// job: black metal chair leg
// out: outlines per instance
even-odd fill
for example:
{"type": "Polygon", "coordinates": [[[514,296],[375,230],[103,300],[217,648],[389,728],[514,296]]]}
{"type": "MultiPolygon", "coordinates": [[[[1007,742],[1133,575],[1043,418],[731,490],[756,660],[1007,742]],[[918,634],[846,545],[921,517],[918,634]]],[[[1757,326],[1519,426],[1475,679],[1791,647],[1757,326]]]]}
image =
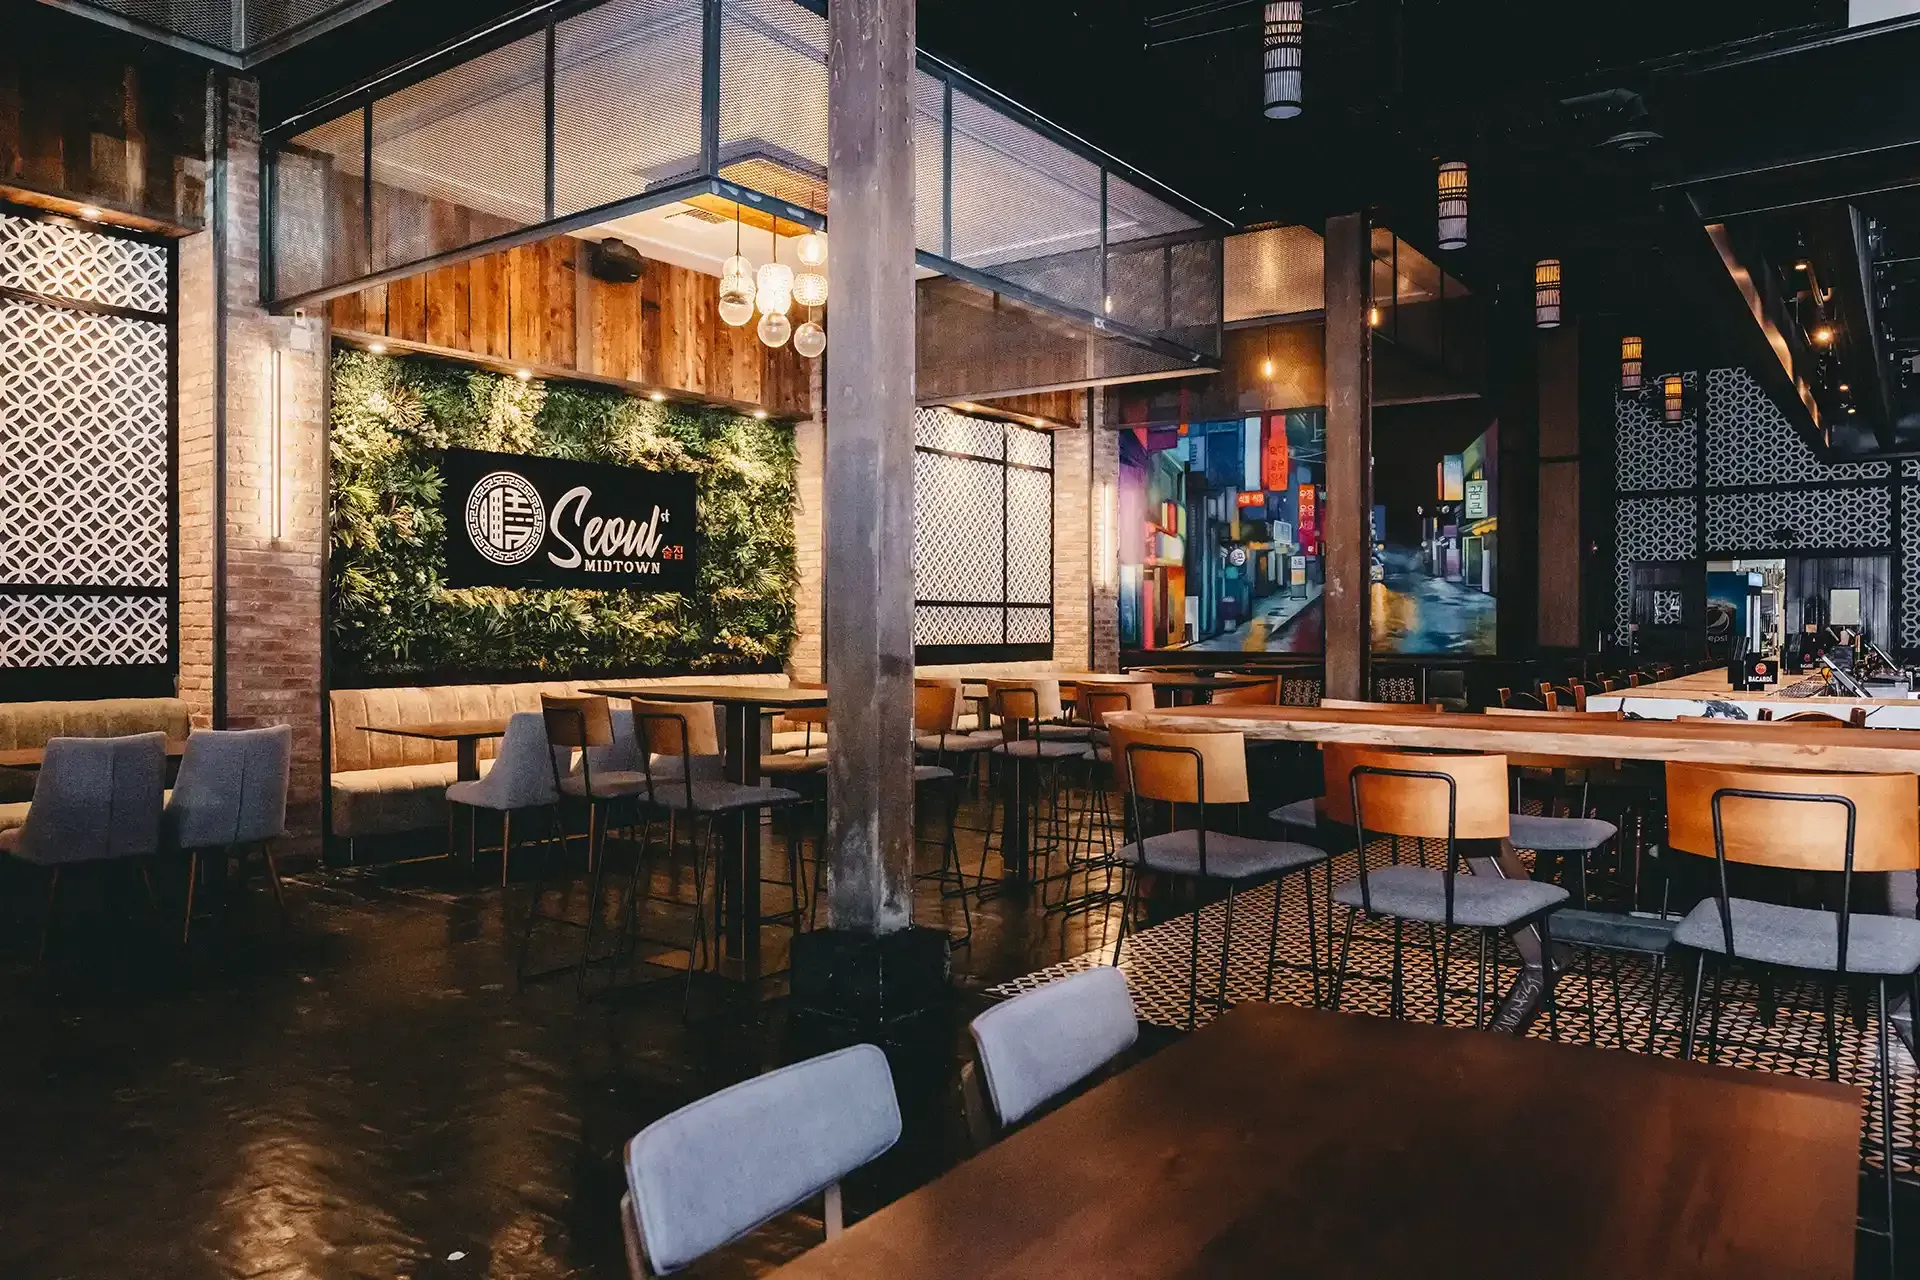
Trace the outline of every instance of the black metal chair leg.
{"type": "Polygon", "coordinates": [[[1663,995],[1665,954],[1656,957],[1652,991],[1652,1005],[1649,1017],[1645,1051],[1649,1054],[1655,1052],[1657,1035],[1659,1031],[1661,1002],[1663,995]]]}
{"type": "Polygon", "coordinates": [[[1714,965],[1713,981],[1709,1014],[1708,1059],[1709,1063],[1717,1063],[1719,1014],[1720,1012],[1722,980],[1726,966],[1725,962],[1714,965]]]}
{"type": "Polygon", "coordinates": [[[1227,1007],[1227,994],[1231,957],[1231,946],[1235,898],[1235,890],[1232,882],[1228,882],[1225,917],[1221,948],[1221,961],[1216,1002],[1217,1011],[1224,1011],[1227,1007]]]}
{"type": "Polygon", "coordinates": [[[1403,921],[1395,917],[1392,956],[1392,968],[1390,990],[1390,1017],[1397,1019],[1404,1019],[1403,984],[1404,980],[1403,967],[1403,921]]]}
{"type": "Polygon", "coordinates": [[[1706,952],[1699,952],[1696,959],[1696,970],[1685,1014],[1685,1030],[1683,1042],[1683,1059],[1690,1061],[1694,1059],[1697,1037],[1697,1027],[1706,958],[1706,952]]]}
{"type": "Polygon", "coordinates": [[[189,853],[188,879],[186,887],[184,915],[181,939],[183,946],[189,942],[197,893],[200,869],[200,851],[194,850],[189,853]]]}
{"type": "Polygon", "coordinates": [[[1111,964],[1115,966],[1119,964],[1121,948],[1128,933],[1137,902],[1139,875],[1137,869],[1128,869],[1125,873],[1128,883],[1119,929],[1115,940],[1111,964]]]}
{"type": "MultiPolygon", "coordinates": [[[[1263,1000],[1271,1004],[1274,972],[1277,950],[1277,929],[1280,911],[1280,901],[1284,882],[1283,878],[1277,878],[1271,882],[1273,897],[1273,908],[1271,913],[1266,975],[1263,1000]]],[[[1311,906],[1309,906],[1309,926],[1311,930],[1311,906]]]]}
{"type": "Polygon", "coordinates": [[[1478,952],[1476,972],[1476,990],[1475,1029],[1482,1029],[1485,1024],[1485,1016],[1489,939],[1489,931],[1481,928],[1478,932],[1478,952]]]}
{"type": "MultiPolygon", "coordinates": [[[[1322,1005],[1321,969],[1318,963],[1318,953],[1316,915],[1311,872],[1311,868],[1302,876],[1303,888],[1305,893],[1307,920],[1309,936],[1310,974],[1315,1008],[1322,1005]]],[[[1331,935],[1328,939],[1329,963],[1331,963],[1331,935]]]]}
{"type": "Polygon", "coordinates": [[[1350,946],[1357,908],[1349,907],[1341,948],[1340,961],[1333,980],[1330,994],[1329,1007],[1338,1012],[1350,955],[1350,946]]]}
{"type": "Polygon", "coordinates": [[[1194,909],[1190,914],[1190,961],[1188,1010],[1187,1025],[1189,1030],[1193,1029],[1196,1023],[1198,966],[1199,948],[1199,922],[1200,910],[1196,901],[1194,909]]]}
{"type": "Polygon", "coordinates": [[[1452,930],[1442,927],[1438,976],[1436,984],[1436,1025],[1444,1025],[1446,1004],[1450,974],[1450,953],[1452,930]]]}
{"type": "Polygon", "coordinates": [[[1892,1134],[1894,1104],[1889,1042],[1891,1021],[1886,980],[1882,978],[1877,984],[1878,1000],[1877,1064],[1880,1092],[1880,1131],[1885,1199],[1885,1220],[1888,1260],[1887,1275],[1898,1278],[1895,1222],[1894,1217],[1894,1152],[1892,1134]]]}

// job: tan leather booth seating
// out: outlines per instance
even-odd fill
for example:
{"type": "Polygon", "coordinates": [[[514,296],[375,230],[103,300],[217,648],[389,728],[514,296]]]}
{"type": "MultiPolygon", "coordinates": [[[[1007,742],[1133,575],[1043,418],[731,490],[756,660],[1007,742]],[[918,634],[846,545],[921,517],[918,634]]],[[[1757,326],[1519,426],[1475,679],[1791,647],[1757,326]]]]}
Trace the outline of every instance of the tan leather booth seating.
{"type": "MultiPolygon", "coordinates": [[[[0,750],[37,749],[54,737],[108,737],[160,731],[172,739],[186,739],[192,727],[187,703],[177,698],[123,698],[117,699],[0,703],[0,750]]],[[[0,831],[18,826],[25,820],[34,775],[24,771],[10,771],[0,779],[0,831]]]]}
{"type": "MultiPolygon", "coordinates": [[[[519,711],[540,711],[542,694],[564,695],[601,685],[661,686],[693,683],[786,686],[784,674],[638,679],[607,677],[577,681],[333,690],[330,695],[330,774],[333,835],[350,838],[445,827],[449,813],[444,790],[457,779],[456,744],[367,732],[364,726],[483,719],[504,719],[519,711]]],[[[499,741],[483,739],[479,745],[482,772],[489,768],[499,741]]]]}

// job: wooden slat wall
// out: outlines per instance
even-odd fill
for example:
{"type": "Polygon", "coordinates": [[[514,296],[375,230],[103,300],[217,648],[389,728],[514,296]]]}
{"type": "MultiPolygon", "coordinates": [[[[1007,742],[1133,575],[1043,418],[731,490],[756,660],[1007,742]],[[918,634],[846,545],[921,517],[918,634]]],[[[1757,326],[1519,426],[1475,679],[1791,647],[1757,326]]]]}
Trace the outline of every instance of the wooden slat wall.
{"type": "Polygon", "coordinates": [[[334,299],[328,306],[336,330],[378,335],[493,358],[620,379],[691,396],[755,404],[784,417],[810,413],[809,363],[788,347],[764,348],[750,326],[734,329],[718,320],[717,278],[650,259],[642,280],[620,285],[593,278],[584,268],[584,242],[560,235],[334,299]]]}

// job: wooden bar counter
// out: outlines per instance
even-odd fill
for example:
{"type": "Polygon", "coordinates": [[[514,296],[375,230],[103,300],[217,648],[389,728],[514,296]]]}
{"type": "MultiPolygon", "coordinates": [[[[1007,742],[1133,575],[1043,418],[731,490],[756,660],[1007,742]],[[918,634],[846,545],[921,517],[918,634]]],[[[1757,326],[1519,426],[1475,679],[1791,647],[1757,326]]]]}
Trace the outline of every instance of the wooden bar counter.
{"type": "Polygon", "coordinates": [[[1870,727],[1920,729],[1920,700],[1897,697],[1806,696],[1806,691],[1821,685],[1824,679],[1811,671],[1801,675],[1783,674],[1778,685],[1752,692],[1732,689],[1724,668],[1716,668],[1664,681],[1588,696],[1588,710],[1623,710],[1646,719],[1672,720],[1677,716],[1703,716],[1713,702],[1745,719],[1757,720],[1762,707],[1768,709],[1775,721],[1800,712],[1819,711],[1845,720],[1855,707],[1865,710],[1870,727]]]}
{"type": "Polygon", "coordinates": [[[1698,720],[1612,720],[1595,717],[1496,716],[1425,711],[1417,708],[1343,709],[1267,706],[1202,706],[1115,713],[1108,719],[1119,727],[1183,731],[1231,730],[1259,740],[1357,743],[1384,746],[1581,757],[1653,760],[1860,772],[1920,772],[1920,733],[1824,726],[1782,721],[1698,720]]]}

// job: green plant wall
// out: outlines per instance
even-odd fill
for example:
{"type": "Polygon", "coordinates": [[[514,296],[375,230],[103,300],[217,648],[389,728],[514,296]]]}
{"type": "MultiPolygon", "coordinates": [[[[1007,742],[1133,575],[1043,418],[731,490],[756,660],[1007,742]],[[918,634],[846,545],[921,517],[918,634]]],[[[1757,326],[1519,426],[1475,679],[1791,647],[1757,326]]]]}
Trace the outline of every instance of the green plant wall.
{"type": "Polygon", "coordinates": [[[792,427],[720,410],[644,400],[596,385],[527,381],[422,357],[379,356],[340,347],[333,358],[330,519],[331,663],[335,684],[377,684],[423,678],[540,677],[643,672],[719,672],[778,668],[794,640],[796,571],[793,513],[796,460],[792,427]],[[696,473],[699,487],[700,587],[695,594],[445,587],[439,450],[454,446],[696,473]]]}

